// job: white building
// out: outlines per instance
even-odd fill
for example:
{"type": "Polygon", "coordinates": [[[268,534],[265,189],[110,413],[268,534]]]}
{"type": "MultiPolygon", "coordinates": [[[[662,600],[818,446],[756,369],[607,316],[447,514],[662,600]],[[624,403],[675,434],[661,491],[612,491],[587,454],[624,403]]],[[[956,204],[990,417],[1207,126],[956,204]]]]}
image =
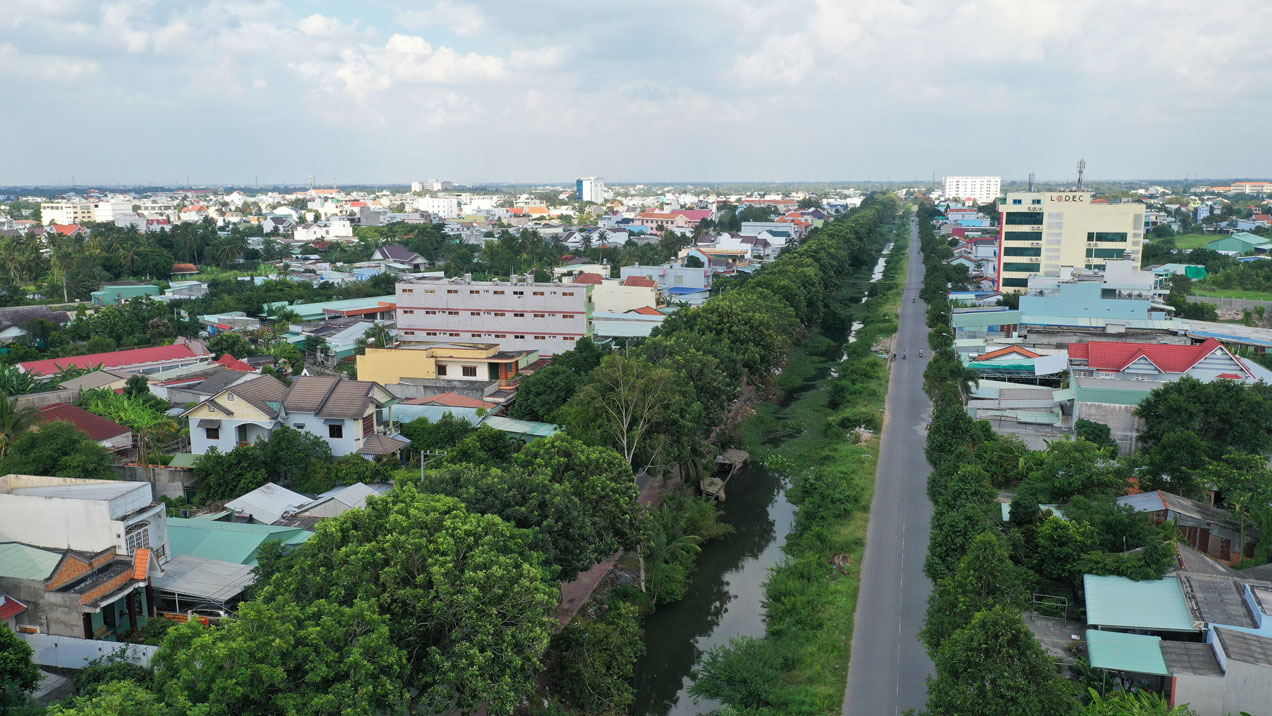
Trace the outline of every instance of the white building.
{"type": "Polygon", "coordinates": [[[997,199],[1001,194],[1001,176],[952,176],[943,178],[943,196],[948,199],[970,199],[979,204],[989,203],[997,199]]]}
{"type": "Polygon", "coordinates": [[[116,196],[92,204],[92,221],[103,223],[113,223],[118,219],[133,216],[132,208],[133,204],[131,198],[126,196],[122,197],[116,196]]]}
{"type": "Polygon", "coordinates": [[[576,200],[581,201],[591,201],[597,203],[603,203],[605,200],[605,186],[603,178],[599,177],[581,177],[576,180],[576,200]]]}
{"type": "Polygon", "coordinates": [[[467,275],[462,278],[442,279],[425,279],[397,284],[396,294],[398,339],[403,342],[470,341],[497,342],[505,351],[536,350],[545,356],[555,355],[572,349],[578,339],[592,334],[590,315],[593,310],[590,286],[534,282],[530,277],[512,276],[509,281],[474,281],[467,275]]]}
{"type": "Polygon", "coordinates": [[[93,221],[93,206],[90,202],[78,201],[69,201],[67,202],[47,202],[41,204],[41,215],[42,221],[45,225],[58,224],[62,225],[88,223],[93,221]]]}
{"type": "Polygon", "coordinates": [[[444,219],[454,219],[460,217],[459,206],[459,197],[452,195],[441,195],[437,196],[420,197],[416,199],[416,208],[420,211],[428,212],[434,216],[444,219]]]}
{"type": "Polygon", "coordinates": [[[452,189],[454,186],[453,182],[447,181],[442,181],[435,179],[422,182],[412,182],[411,187],[413,193],[433,191],[434,192],[452,189]]]}

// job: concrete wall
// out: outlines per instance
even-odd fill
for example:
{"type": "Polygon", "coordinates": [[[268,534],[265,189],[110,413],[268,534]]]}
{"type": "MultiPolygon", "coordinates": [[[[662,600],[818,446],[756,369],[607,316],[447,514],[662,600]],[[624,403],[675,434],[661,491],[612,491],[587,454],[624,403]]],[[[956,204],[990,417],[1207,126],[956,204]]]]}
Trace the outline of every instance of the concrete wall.
{"type": "Polygon", "coordinates": [[[92,661],[114,653],[122,649],[126,660],[146,667],[160,647],[136,644],[122,644],[117,642],[38,634],[19,634],[18,636],[29,644],[34,651],[33,660],[37,665],[77,669],[82,668],[92,661]]]}
{"type": "Polygon", "coordinates": [[[1105,424],[1110,428],[1111,437],[1118,443],[1118,455],[1130,455],[1136,450],[1138,443],[1138,433],[1143,429],[1143,421],[1133,414],[1137,406],[1103,403],[1081,402],[1074,401],[1074,421],[1084,419],[1105,424]]]}
{"type": "Polygon", "coordinates": [[[43,580],[29,580],[0,577],[0,590],[28,606],[26,611],[17,616],[16,621],[18,625],[30,625],[38,627],[45,634],[80,637],[84,634],[81,605],[77,594],[69,593],[47,592],[43,580]]]}
{"type": "Polygon", "coordinates": [[[1268,713],[1269,704],[1272,704],[1272,667],[1254,665],[1228,658],[1223,707],[1218,713],[1225,714],[1236,714],[1244,711],[1253,714],[1268,713]]]}
{"type": "Polygon", "coordinates": [[[657,289],[653,287],[627,286],[618,281],[607,281],[593,289],[593,299],[596,311],[621,313],[643,307],[655,307],[657,303],[657,289]]]}
{"type": "Polygon", "coordinates": [[[192,471],[184,468],[152,467],[148,470],[137,465],[119,465],[114,468],[123,480],[135,482],[149,482],[156,497],[162,496],[176,499],[184,496],[186,487],[193,487],[194,477],[192,471]]]}
{"type": "Polygon", "coordinates": [[[115,545],[108,502],[103,501],[53,498],[55,497],[9,495],[0,495],[0,537],[7,541],[18,541],[33,545],[57,549],[69,548],[91,552],[96,552],[115,545]]]}
{"type": "Polygon", "coordinates": [[[476,399],[484,399],[496,390],[498,385],[496,381],[479,382],[441,379],[431,379],[427,380],[413,380],[406,382],[385,384],[386,391],[401,400],[431,396],[446,392],[453,392],[457,394],[476,399]]]}
{"type": "Polygon", "coordinates": [[[73,403],[80,398],[81,391],[77,389],[65,389],[53,391],[35,393],[17,396],[16,403],[18,408],[33,407],[37,408],[57,403],[73,403]]]}
{"type": "Polygon", "coordinates": [[[1221,676],[1208,676],[1185,674],[1175,676],[1171,704],[1177,706],[1187,704],[1197,716],[1227,716],[1227,711],[1223,708],[1225,693],[1225,679],[1221,676]]]}

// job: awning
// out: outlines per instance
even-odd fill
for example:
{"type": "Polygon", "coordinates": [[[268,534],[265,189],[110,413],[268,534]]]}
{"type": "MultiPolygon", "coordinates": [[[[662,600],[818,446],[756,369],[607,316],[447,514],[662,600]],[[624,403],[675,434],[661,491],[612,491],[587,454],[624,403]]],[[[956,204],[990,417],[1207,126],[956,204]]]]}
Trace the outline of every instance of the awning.
{"type": "Polygon", "coordinates": [[[343,420],[331,419],[327,419],[323,421],[323,425],[343,425],[345,421],[343,420]]]}
{"type": "Polygon", "coordinates": [[[153,589],[173,593],[183,597],[194,598],[223,603],[241,594],[245,587],[253,582],[252,566],[187,555],[176,555],[163,566],[163,574],[151,577],[150,583],[153,589]]]}
{"type": "Polygon", "coordinates": [[[221,420],[211,419],[202,419],[197,422],[197,428],[219,428],[221,424],[221,420]]]}
{"type": "Polygon", "coordinates": [[[1086,635],[1089,659],[1091,666],[1105,669],[1155,675],[1170,675],[1159,645],[1162,641],[1161,637],[1099,630],[1086,630],[1086,635]]]}

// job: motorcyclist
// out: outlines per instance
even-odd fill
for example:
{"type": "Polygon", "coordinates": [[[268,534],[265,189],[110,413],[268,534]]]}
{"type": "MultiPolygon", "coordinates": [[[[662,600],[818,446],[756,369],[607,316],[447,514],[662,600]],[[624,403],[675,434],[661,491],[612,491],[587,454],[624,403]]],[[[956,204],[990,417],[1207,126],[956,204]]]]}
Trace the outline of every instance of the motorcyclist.
{"type": "Polygon", "coordinates": [[[902,352],[902,359],[905,359],[906,357],[906,353],[904,352],[902,352]]]}
{"type": "Polygon", "coordinates": [[[918,357],[922,358],[923,356],[923,351],[921,348],[918,353],[918,357]]]}

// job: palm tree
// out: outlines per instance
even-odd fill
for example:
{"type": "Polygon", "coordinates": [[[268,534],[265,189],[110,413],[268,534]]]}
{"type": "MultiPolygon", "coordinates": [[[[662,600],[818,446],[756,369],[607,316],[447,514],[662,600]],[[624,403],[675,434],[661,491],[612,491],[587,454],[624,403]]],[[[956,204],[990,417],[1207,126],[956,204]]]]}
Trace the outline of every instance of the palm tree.
{"type": "MultiPolygon", "coordinates": [[[[677,509],[671,505],[665,505],[651,512],[648,527],[648,558],[651,564],[659,566],[669,563],[678,556],[685,553],[695,554],[701,550],[700,543],[702,538],[686,532],[685,511],[677,509]]],[[[642,591],[646,590],[645,577],[646,545],[640,545],[637,550],[640,563],[640,584],[642,591]]],[[[662,581],[662,568],[655,573],[650,589],[653,593],[652,597],[657,600],[662,581]]]]}
{"type": "Polygon", "coordinates": [[[11,398],[5,393],[0,392],[0,458],[4,457],[9,447],[20,435],[28,430],[35,424],[39,411],[33,407],[19,407],[17,397],[11,398]]]}
{"type": "Polygon", "coordinates": [[[376,348],[391,348],[394,344],[394,339],[387,326],[381,323],[376,323],[363,334],[369,346],[373,341],[376,348]]]}

